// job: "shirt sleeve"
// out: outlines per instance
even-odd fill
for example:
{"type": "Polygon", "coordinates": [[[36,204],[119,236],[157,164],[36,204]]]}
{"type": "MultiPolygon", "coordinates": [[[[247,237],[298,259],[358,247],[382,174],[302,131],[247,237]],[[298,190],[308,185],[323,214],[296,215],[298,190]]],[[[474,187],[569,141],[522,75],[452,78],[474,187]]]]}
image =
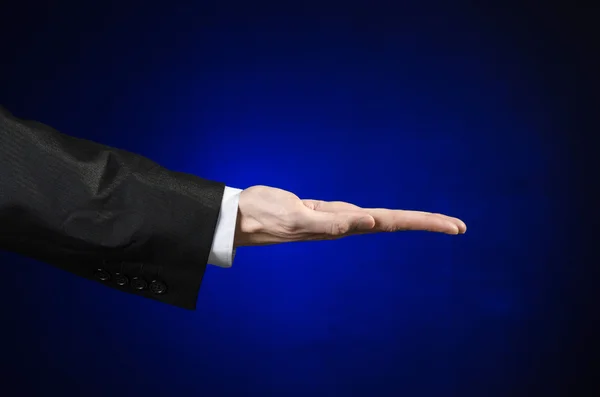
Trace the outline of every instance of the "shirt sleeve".
{"type": "Polygon", "coordinates": [[[216,228],[213,241],[208,260],[208,263],[219,267],[228,268],[232,266],[233,259],[235,255],[235,250],[233,246],[236,226],[238,211],[238,207],[241,191],[243,190],[229,187],[225,187],[216,228]]]}

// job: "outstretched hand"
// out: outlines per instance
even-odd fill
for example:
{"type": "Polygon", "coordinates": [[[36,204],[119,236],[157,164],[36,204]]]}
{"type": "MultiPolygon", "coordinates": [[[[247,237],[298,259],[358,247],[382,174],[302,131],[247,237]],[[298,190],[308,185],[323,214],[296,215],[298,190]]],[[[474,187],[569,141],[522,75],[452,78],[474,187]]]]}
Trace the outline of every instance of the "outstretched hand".
{"type": "Polygon", "coordinates": [[[292,193],[284,190],[265,186],[254,186],[242,191],[240,196],[238,217],[234,243],[235,247],[274,244],[290,242],[336,239],[352,235],[369,233],[417,230],[443,233],[456,235],[466,233],[466,224],[459,219],[444,215],[425,212],[371,208],[362,208],[352,204],[338,201],[330,202],[315,200],[303,200],[292,193]]]}

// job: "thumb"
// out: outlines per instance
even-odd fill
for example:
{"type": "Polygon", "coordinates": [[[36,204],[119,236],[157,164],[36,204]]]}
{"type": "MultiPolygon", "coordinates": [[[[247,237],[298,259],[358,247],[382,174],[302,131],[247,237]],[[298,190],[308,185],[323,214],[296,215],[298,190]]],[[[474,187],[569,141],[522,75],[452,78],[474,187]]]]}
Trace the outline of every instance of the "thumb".
{"type": "Polygon", "coordinates": [[[323,234],[331,236],[341,236],[349,234],[368,231],[375,226],[375,219],[370,215],[362,211],[350,211],[330,212],[310,211],[310,214],[307,218],[307,222],[306,227],[309,232],[317,234],[323,234]]]}

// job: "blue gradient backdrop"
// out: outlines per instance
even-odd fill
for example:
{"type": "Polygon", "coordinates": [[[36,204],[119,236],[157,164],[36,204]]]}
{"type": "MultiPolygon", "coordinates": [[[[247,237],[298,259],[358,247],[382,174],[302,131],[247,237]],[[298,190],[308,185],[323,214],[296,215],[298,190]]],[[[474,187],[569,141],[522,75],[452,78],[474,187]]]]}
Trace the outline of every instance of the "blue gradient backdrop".
{"type": "Polygon", "coordinates": [[[567,374],[560,356],[567,351],[564,295],[575,270],[564,263],[566,231],[561,227],[570,198],[565,194],[572,157],[566,137],[553,133],[561,118],[561,65],[545,63],[554,56],[553,42],[539,42],[542,33],[526,33],[527,23],[508,13],[412,6],[345,8],[335,18],[331,10],[298,6],[295,11],[243,9],[173,3],[167,8],[129,4],[93,6],[16,4],[4,16],[0,102],[17,115],[42,121],[64,132],[141,153],[170,168],[244,188],[258,183],[280,187],[306,198],[349,201],[360,205],[444,212],[465,219],[470,231],[461,237],[416,233],[356,237],[338,241],[240,249],[232,270],[208,268],[195,313],[118,292],[34,261],[3,252],[3,286],[0,307],[3,317],[3,396],[287,396],[509,396],[556,392],[567,374]]]}

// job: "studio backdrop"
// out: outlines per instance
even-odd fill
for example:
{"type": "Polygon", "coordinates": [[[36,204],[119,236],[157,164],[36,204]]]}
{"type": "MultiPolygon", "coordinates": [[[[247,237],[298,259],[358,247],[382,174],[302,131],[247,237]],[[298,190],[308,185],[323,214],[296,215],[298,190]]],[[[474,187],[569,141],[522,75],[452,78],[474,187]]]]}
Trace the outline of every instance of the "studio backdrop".
{"type": "Polygon", "coordinates": [[[511,396],[555,392],[567,374],[559,360],[565,349],[565,308],[562,295],[573,270],[564,263],[566,231],[548,226],[549,213],[558,226],[569,199],[563,192],[571,160],[565,136],[554,134],[561,107],[549,81],[559,72],[539,57],[552,57],[552,44],[538,45],[538,37],[512,16],[429,6],[347,9],[254,10],[170,4],[169,8],[125,4],[97,9],[87,5],[16,5],[4,15],[0,102],[18,117],[38,120],[68,134],[142,154],[171,169],[188,172],[238,188],[261,184],[290,190],[302,198],[349,201],[358,205],[442,212],[463,219],[469,227],[465,236],[405,233],[352,237],[341,240],[238,249],[232,269],[208,268],[199,295],[197,311],[187,311],[117,291],[32,260],[7,253],[1,255],[3,273],[0,306],[4,328],[2,383],[9,396],[310,396],[511,396]]]}

